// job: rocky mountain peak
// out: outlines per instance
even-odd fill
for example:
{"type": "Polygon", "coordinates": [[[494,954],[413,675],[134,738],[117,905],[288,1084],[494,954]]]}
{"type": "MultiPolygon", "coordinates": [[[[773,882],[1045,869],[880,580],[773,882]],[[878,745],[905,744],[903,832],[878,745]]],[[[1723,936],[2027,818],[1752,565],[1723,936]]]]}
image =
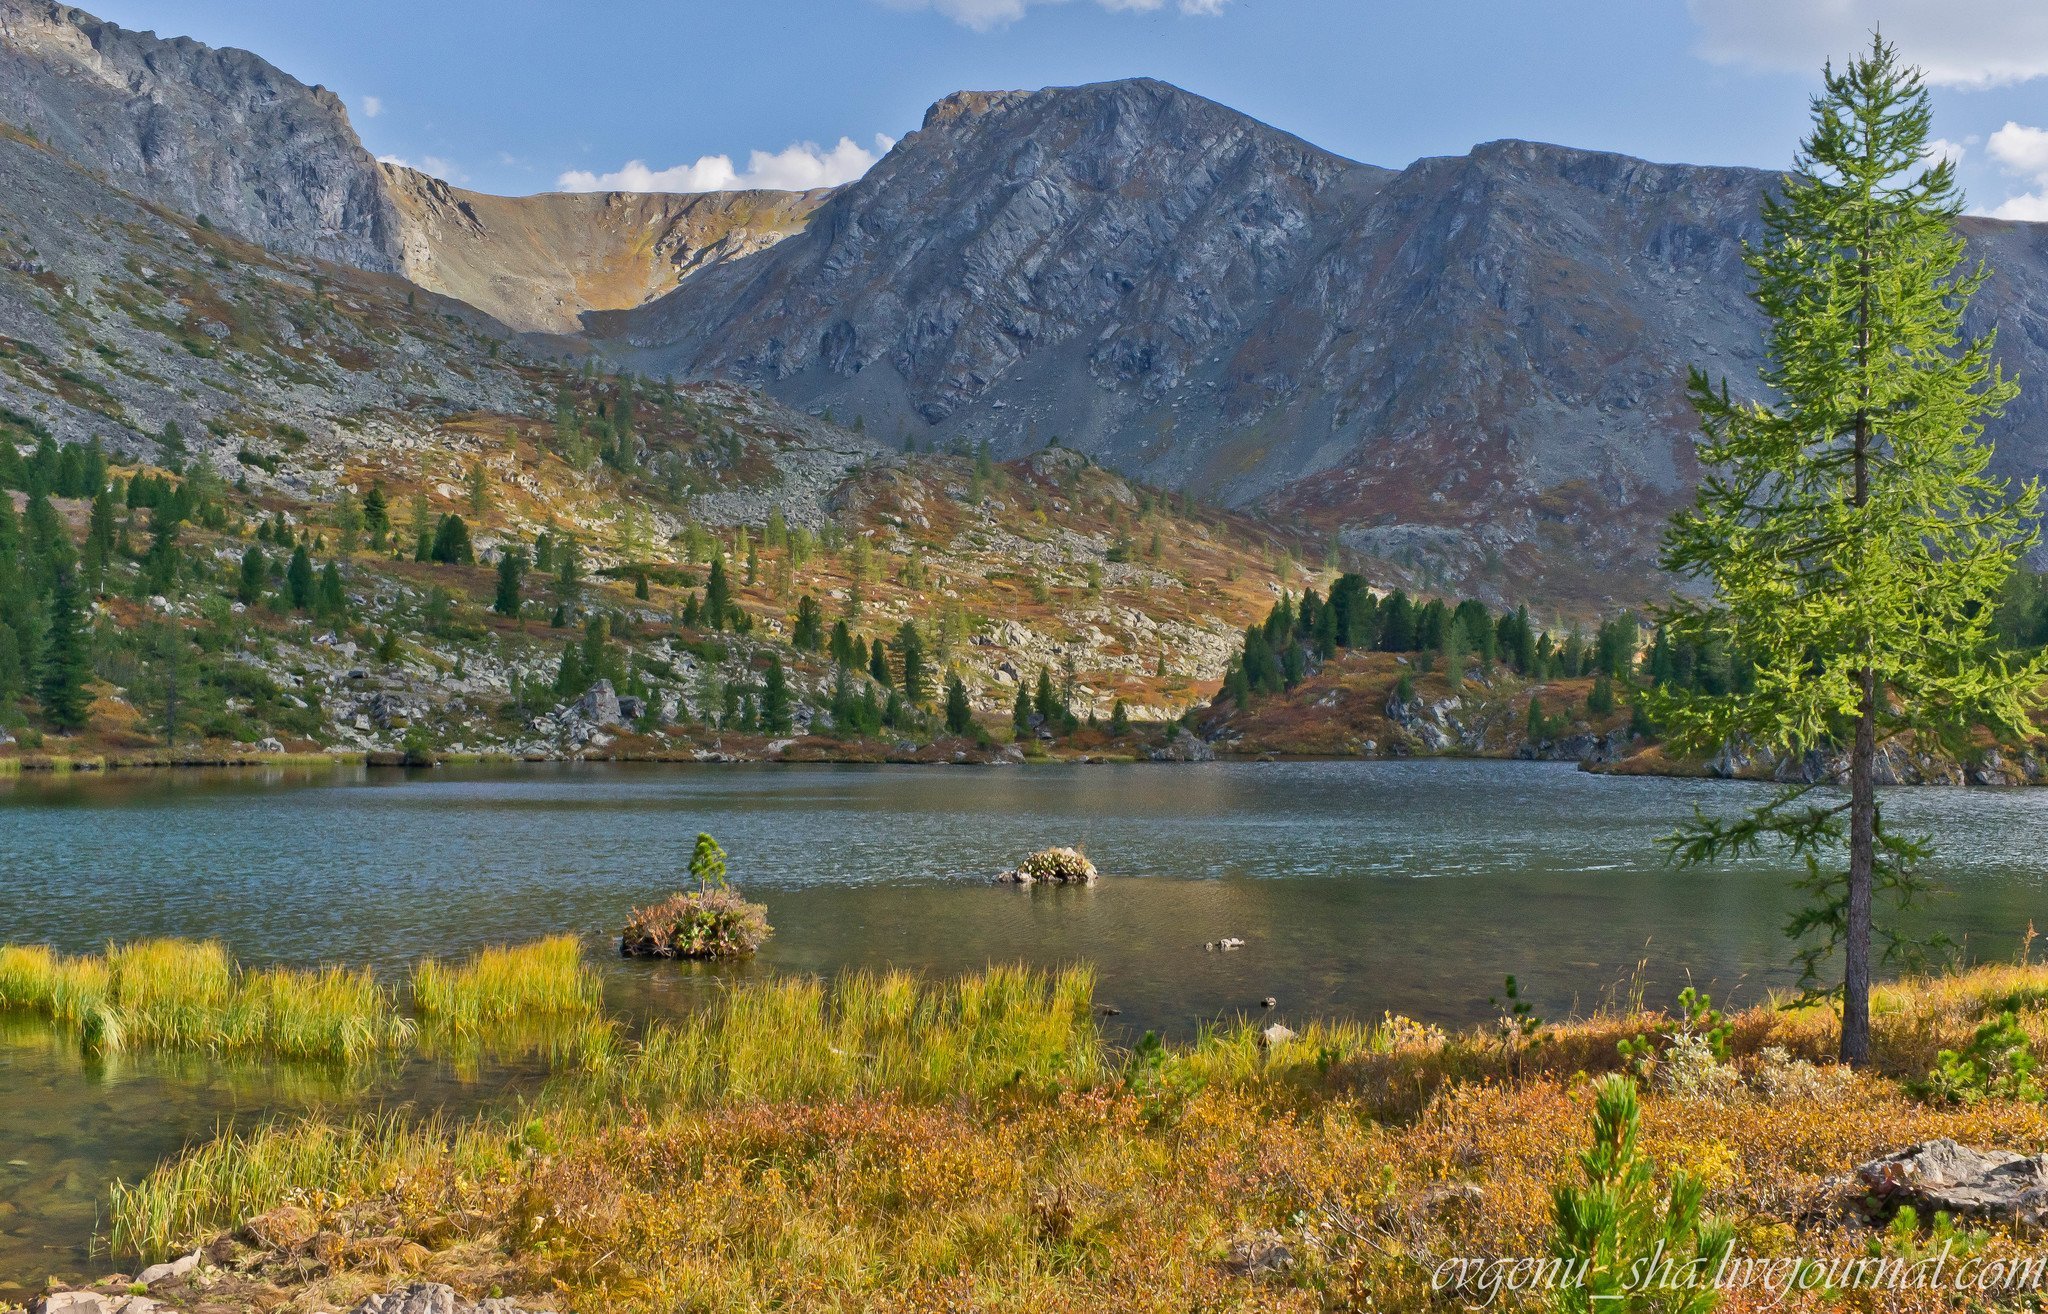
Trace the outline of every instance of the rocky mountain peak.
{"type": "Polygon", "coordinates": [[[325,258],[380,272],[397,271],[400,241],[395,213],[383,192],[375,163],[359,143],[338,96],[295,79],[250,52],[132,31],[50,0],[0,0],[0,119],[34,134],[54,151],[134,194],[209,222],[279,252],[325,258]]]}

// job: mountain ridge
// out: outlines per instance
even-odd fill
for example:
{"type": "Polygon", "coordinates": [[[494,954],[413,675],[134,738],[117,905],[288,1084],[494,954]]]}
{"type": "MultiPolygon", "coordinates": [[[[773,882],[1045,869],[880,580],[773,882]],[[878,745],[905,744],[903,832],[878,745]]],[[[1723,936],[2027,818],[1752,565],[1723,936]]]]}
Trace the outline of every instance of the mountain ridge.
{"type": "MultiPolygon", "coordinates": [[[[947,95],[860,180],[807,193],[557,193],[494,198],[367,156],[337,99],[246,54],[131,33],[48,0],[0,0],[1,118],[118,186],[268,248],[402,276],[565,350],[657,377],[738,381],[807,411],[840,415],[894,446],[981,446],[1015,457],[1057,440],[1131,475],[1317,532],[1407,586],[1626,605],[1661,594],[1656,530],[1696,479],[1684,367],[1698,363],[1753,388],[1763,330],[1740,256],[1777,171],[1649,162],[1622,154],[1506,138],[1392,169],[1352,160],[1156,78],[947,95]]],[[[2006,367],[2030,379],[2048,367],[2048,227],[1969,218],[1963,228],[1997,272],[1973,312],[1972,330],[1998,329],[2006,367]]],[[[2030,391],[1994,429],[2001,471],[2048,472],[2048,403],[2030,391]]]]}

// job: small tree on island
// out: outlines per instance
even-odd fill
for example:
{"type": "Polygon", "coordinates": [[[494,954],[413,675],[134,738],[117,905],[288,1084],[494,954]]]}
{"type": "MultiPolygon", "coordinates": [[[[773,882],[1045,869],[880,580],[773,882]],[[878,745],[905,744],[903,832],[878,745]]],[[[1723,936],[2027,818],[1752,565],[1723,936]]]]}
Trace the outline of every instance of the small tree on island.
{"type": "Polygon", "coordinates": [[[746,901],[728,885],[725,851],[710,834],[698,833],[687,871],[698,889],[675,894],[657,904],[633,910],[621,935],[621,953],[628,957],[715,958],[751,955],[771,932],[764,906],[746,901]]]}
{"type": "MultiPolygon", "coordinates": [[[[1836,951],[1842,952],[1842,1060],[1868,1063],[1874,898],[1881,892],[1903,907],[1924,885],[1916,869],[1931,852],[1928,839],[1888,831],[1875,796],[1877,743],[1903,733],[1958,746],[1973,724],[2007,736],[2024,732],[2046,669],[2040,657],[2016,663],[1994,649],[1990,626],[2000,586],[2035,541],[2039,488],[1992,476],[1982,429],[2017,393],[1992,362],[1993,337],[1963,338],[1963,312],[1987,270],[1963,265],[1965,242],[1953,227],[1961,205],[1950,162],[1927,156],[1932,114],[1920,77],[1879,37],[1867,55],[1824,73],[1825,92],[1813,101],[1814,127],[1779,195],[1764,202],[1765,241],[1745,253],[1769,327],[1762,402],[1736,399],[1695,368],[1689,387],[1703,427],[1697,450],[1704,472],[1694,508],[1677,515],[1665,538],[1665,568],[1714,586],[1710,600],[1677,602],[1663,612],[1666,629],[1703,647],[1721,641],[1753,663],[1754,680],[1718,696],[1665,687],[1651,711],[1682,751],[1709,752],[1738,739],[1784,755],[1847,745],[1847,799],[1798,785],[1735,821],[1698,814],[1668,841],[1678,862],[1696,865],[1780,844],[1806,863],[1809,904],[1789,922],[1811,994],[1836,951]]],[[[1896,926],[1884,926],[1885,958],[1912,947],[1896,926]]]]}
{"type": "Polygon", "coordinates": [[[688,867],[689,874],[697,883],[700,890],[727,889],[727,853],[710,833],[699,832],[688,867]]]}

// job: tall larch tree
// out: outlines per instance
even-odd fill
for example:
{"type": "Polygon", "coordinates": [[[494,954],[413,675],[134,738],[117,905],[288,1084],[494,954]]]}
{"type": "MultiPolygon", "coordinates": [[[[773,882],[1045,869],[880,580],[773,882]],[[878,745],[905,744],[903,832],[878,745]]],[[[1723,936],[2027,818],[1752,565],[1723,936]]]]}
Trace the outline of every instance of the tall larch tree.
{"type": "Polygon", "coordinates": [[[1746,399],[1694,369],[1689,387],[1703,427],[1696,446],[1704,474],[1695,505],[1673,519],[1663,556],[1667,569],[1711,584],[1711,596],[1667,609],[1666,628],[1704,650],[1719,641],[1754,665],[1748,686],[1715,694],[1667,689],[1654,712],[1679,745],[1706,752],[1738,737],[1785,755],[1821,749],[1842,761],[1834,779],[1790,789],[1737,821],[1699,816],[1671,839],[1681,862],[1710,862],[1781,843],[1806,864],[1808,905],[1790,924],[1811,989],[1820,988],[1840,954],[1843,1061],[1870,1061],[1869,997],[1876,935],[1889,956],[1912,943],[1895,918],[1876,924],[1875,900],[1908,901],[1920,886],[1929,841],[1888,830],[1875,794],[1877,745],[1898,735],[1958,745],[1974,724],[2018,735],[2044,676],[2041,660],[2014,660],[1996,650],[1989,631],[1996,594],[2035,539],[2039,489],[1993,476],[1983,428],[2017,393],[1993,363],[1993,337],[1964,335],[1964,310],[1986,277],[1954,227],[1961,204],[1950,162],[1928,153],[1932,111],[1920,77],[1879,37],[1840,72],[1829,66],[1795,170],[1763,207],[1764,240],[1745,254],[1769,329],[1761,386],[1746,399]]]}

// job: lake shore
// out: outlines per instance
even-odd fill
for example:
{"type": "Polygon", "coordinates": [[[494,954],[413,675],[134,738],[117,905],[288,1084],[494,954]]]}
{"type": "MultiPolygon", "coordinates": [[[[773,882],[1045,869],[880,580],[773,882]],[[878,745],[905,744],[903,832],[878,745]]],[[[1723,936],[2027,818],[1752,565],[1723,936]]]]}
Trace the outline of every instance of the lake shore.
{"type": "MultiPolygon", "coordinates": [[[[948,1307],[1054,1311],[1147,1307],[1311,1311],[1370,1301],[1379,1309],[1453,1309],[1486,1297],[1476,1280],[1442,1281],[1447,1259],[1550,1255],[1558,1242],[1551,1188],[1576,1179],[1599,1075],[1624,1071],[1640,1088],[1639,1150],[1660,1175],[1682,1169],[1699,1181],[1705,1206],[1758,1259],[1832,1261],[1922,1244],[1854,1174],[1857,1165],[1934,1137],[2031,1153],[2048,1145],[2048,1119],[2037,1094],[1940,1095],[1920,1084],[1989,1019],[2013,1012],[2023,1045],[2039,1055],[2048,1032],[2048,968],[2016,965],[1897,983],[1880,989],[1874,1066],[1853,1074],[1828,1062],[1837,1024],[1827,1008],[1756,1007],[1731,1016],[1643,1004],[1572,1020],[1448,1031],[1392,1015],[1377,1023],[1248,1021],[1187,1043],[1116,1045],[1096,1029],[1090,976],[999,973],[934,983],[889,974],[748,985],[691,1020],[565,1054],[557,1083],[515,1113],[416,1124],[401,1116],[293,1119],[204,1141],[111,1197],[116,1272],[85,1288],[117,1303],[144,1265],[188,1254],[197,1260],[151,1277],[146,1298],[172,1310],[284,1313],[342,1308],[419,1280],[529,1310],[727,1308],[763,1301],[790,1309],[948,1307]]],[[[2024,1259],[2033,1244],[2021,1226],[1971,1219],[1962,1233],[1972,1256],[2024,1259]]],[[[1839,1309],[1836,1292],[1739,1293],[1726,1308],[1839,1309]]],[[[1939,1290],[1913,1309],[1962,1309],[1939,1290]]]]}

